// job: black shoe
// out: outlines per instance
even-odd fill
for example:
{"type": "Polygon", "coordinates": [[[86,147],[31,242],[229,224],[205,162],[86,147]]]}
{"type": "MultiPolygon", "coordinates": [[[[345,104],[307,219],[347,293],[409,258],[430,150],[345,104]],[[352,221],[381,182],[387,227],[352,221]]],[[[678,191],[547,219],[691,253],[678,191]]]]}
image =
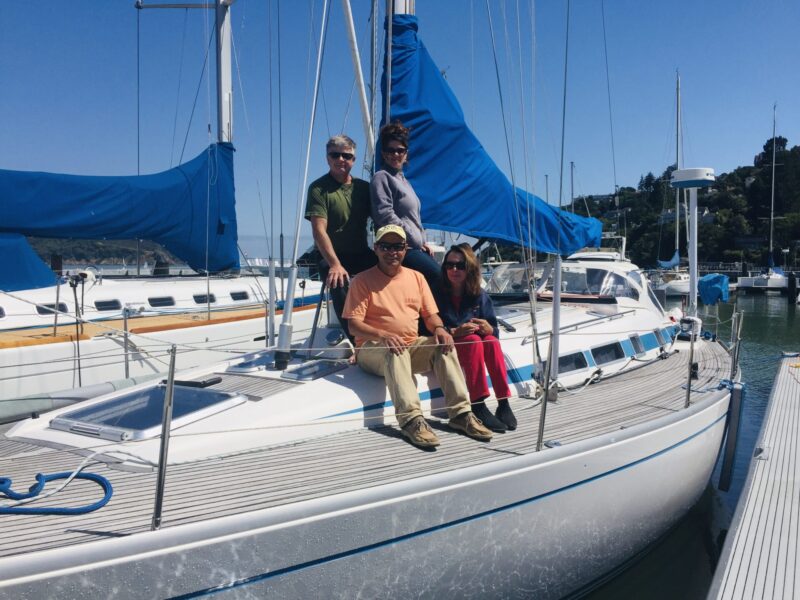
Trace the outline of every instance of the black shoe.
{"type": "Polygon", "coordinates": [[[501,421],[506,426],[508,430],[515,430],[517,427],[517,420],[511,409],[509,401],[506,399],[502,399],[498,401],[498,407],[495,413],[495,417],[501,421]]]}
{"type": "Polygon", "coordinates": [[[508,429],[505,424],[491,413],[482,401],[477,403],[472,404],[472,412],[483,424],[486,427],[490,430],[496,432],[504,432],[508,429]]]}

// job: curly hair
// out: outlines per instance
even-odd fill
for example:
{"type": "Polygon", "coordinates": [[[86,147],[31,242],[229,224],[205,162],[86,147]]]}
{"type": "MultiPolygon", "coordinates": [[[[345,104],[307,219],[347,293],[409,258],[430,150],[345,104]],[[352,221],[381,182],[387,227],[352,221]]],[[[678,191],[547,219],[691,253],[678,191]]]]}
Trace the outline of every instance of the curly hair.
{"type": "Polygon", "coordinates": [[[409,145],[409,137],[410,129],[406,128],[399,120],[397,120],[382,127],[380,131],[380,139],[381,149],[385,150],[388,146],[389,141],[395,141],[401,144],[407,149],[409,145]]]}

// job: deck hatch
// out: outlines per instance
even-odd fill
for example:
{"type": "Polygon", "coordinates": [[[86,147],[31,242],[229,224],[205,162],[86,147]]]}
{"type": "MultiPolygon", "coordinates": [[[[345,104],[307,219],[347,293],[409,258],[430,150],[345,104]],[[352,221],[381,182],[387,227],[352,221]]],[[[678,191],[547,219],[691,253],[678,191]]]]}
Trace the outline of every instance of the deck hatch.
{"type": "MultiPolygon", "coordinates": [[[[65,413],[54,418],[49,424],[51,428],[87,436],[116,441],[135,440],[151,438],[160,435],[164,397],[166,386],[158,385],[146,389],[134,391],[90,406],[65,413]]],[[[241,394],[205,389],[191,388],[176,386],[174,390],[173,415],[172,424],[173,428],[187,424],[245,402],[247,398],[241,394]]]]}

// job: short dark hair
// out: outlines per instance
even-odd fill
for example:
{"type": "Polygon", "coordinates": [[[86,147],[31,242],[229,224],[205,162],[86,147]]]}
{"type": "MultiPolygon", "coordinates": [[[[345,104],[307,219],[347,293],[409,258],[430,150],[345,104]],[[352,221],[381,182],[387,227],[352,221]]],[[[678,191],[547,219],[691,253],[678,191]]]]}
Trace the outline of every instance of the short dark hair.
{"type": "Polygon", "coordinates": [[[407,149],[409,146],[409,136],[410,130],[404,126],[399,120],[397,120],[382,127],[380,131],[380,139],[381,149],[385,150],[388,146],[389,141],[394,141],[402,144],[407,149]]]}

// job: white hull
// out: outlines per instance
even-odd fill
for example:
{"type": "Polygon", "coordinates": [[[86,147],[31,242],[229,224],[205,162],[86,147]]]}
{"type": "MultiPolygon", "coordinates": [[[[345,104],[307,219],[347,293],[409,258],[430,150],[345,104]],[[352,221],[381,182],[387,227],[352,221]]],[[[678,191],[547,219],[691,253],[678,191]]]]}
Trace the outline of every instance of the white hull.
{"type": "MultiPolygon", "coordinates": [[[[55,305],[56,288],[22,291],[0,296],[0,304],[6,316],[0,320],[0,400],[57,392],[125,378],[124,341],[120,310],[97,310],[103,301],[135,309],[137,316],[129,319],[129,331],[136,331],[142,323],[138,316],[168,318],[162,323],[145,322],[146,333],[129,335],[129,377],[141,377],[166,372],[169,361],[165,354],[171,344],[178,345],[178,369],[191,368],[216,362],[265,347],[266,322],[263,316],[236,320],[224,318],[242,310],[263,308],[264,296],[269,281],[264,277],[212,278],[209,282],[200,277],[133,280],[97,280],[89,283],[79,297],[83,296],[83,320],[93,323],[89,340],[52,342],[54,314],[36,310],[38,305],[55,305]],[[206,297],[208,288],[214,300],[211,309],[221,322],[187,327],[181,326],[205,319],[206,305],[195,300],[206,297]],[[149,299],[167,297],[175,303],[167,308],[152,307],[149,299]]],[[[75,307],[71,288],[65,283],[59,294],[59,303],[66,314],[58,314],[60,338],[74,337],[75,307]]],[[[302,281],[296,288],[296,305],[316,304],[319,300],[320,283],[302,281]]],[[[295,340],[302,341],[310,332],[313,309],[295,314],[295,340]]],[[[47,409],[43,404],[34,410],[47,409]]]]}
{"type": "Polygon", "coordinates": [[[783,292],[788,290],[788,280],[786,276],[775,274],[770,275],[744,276],[738,278],[737,285],[737,291],[750,292],[783,292]]]}
{"type": "Polygon", "coordinates": [[[728,392],[714,393],[690,409],[615,433],[560,447],[487,464],[265,510],[73,547],[68,553],[59,550],[5,559],[0,566],[1,591],[19,598],[102,596],[120,598],[165,597],[226,588],[237,597],[309,598],[314,597],[451,597],[558,598],[596,580],[656,540],[696,502],[709,480],[724,431],[728,392]]]}
{"type": "MultiPolygon", "coordinates": [[[[0,349],[0,400],[16,398],[40,394],[44,395],[125,378],[124,345],[122,334],[100,336],[80,342],[80,349],[75,342],[67,342],[0,349]],[[78,350],[80,351],[80,376],[78,366],[78,350]]],[[[135,378],[167,372],[169,366],[168,349],[171,344],[178,345],[177,364],[178,369],[187,369],[214,363],[265,348],[265,320],[263,316],[233,322],[153,332],[140,336],[131,336],[131,342],[135,347],[129,352],[129,377],[135,378]]],[[[310,308],[293,314],[294,332],[293,338],[297,343],[305,340],[310,333],[315,310],[310,308]]],[[[31,409],[42,411],[51,407],[43,405],[31,409]]],[[[276,318],[276,330],[280,318],[279,314],[276,318]]]]}

